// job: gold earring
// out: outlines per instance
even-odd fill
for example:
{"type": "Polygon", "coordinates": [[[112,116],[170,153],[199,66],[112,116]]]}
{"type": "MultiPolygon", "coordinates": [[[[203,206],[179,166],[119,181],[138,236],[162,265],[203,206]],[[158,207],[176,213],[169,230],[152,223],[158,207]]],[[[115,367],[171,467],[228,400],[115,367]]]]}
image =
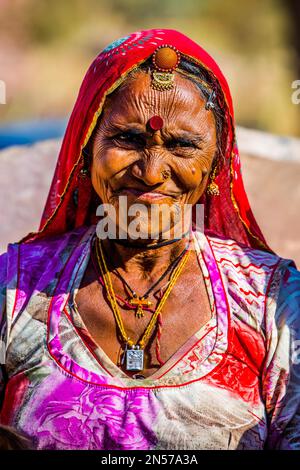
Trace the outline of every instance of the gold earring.
{"type": "Polygon", "coordinates": [[[217,165],[214,165],[214,167],[210,174],[209,179],[210,177],[210,181],[208,185],[206,190],[207,194],[211,195],[212,196],[219,196],[220,194],[219,187],[217,183],[215,181],[217,169],[217,165]]]}
{"type": "Polygon", "coordinates": [[[90,167],[89,163],[90,157],[89,153],[85,148],[83,149],[82,150],[82,167],[79,173],[80,178],[85,178],[90,177],[90,167]]]}

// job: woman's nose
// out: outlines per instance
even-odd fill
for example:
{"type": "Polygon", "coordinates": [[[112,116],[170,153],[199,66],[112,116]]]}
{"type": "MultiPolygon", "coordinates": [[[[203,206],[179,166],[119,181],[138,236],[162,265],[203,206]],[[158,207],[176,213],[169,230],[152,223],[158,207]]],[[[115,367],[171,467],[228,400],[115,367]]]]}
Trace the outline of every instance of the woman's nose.
{"type": "Polygon", "coordinates": [[[151,151],[146,155],[132,165],[132,175],[143,182],[146,186],[153,186],[164,183],[171,175],[171,171],[165,161],[164,157],[158,152],[151,151]]]}

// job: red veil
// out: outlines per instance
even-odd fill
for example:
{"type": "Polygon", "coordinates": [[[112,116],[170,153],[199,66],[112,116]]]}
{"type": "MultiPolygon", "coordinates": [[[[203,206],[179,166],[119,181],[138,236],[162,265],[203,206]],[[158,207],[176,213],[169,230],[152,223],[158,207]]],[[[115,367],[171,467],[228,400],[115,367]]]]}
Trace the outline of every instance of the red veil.
{"type": "Polygon", "coordinates": [[[55,172],[42,218],[39,231],[28,235],[24,241],[62,233],[85,224],[94,223],[95,211],[94,199],[95,195],[89,178],[81,178],[80,173],[83,163],[82,150],[86,145],[95,127],[107,95],[113,92],[126,77],[128,73],[150,57],[158,46],[164,44],[175,46],[183,56],[191,59],[208,70],[219,84],[224,95],[223,99],[228,130],[225,159],[216,179],[220,189],[220,196],[210,196],[206,194],[198,201],[205,204],[205,230],[222,237],[233,239],[240,243],[260,249],[269,250],[252,213],[243,184],[238,149],[235,141],[233,107],[229,88],[225,78],[213,58],[196,43],[178,31],[167,29],[153,29],[133,33],[126,37],[117,40],[102,51],[90,65],[82,84],[65,133],[55,172]]]}

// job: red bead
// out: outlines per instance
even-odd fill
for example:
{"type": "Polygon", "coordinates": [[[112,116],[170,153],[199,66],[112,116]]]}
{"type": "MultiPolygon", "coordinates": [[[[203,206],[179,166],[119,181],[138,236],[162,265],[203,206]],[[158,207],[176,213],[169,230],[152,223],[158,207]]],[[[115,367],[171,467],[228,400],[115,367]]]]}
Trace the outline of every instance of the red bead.
{"type": "Polygon", "coordinates": [[[162,45],[157,48],[152,57],[153,64],[157,70],[166,72],[175,70],[178,65],[180,61],[180,54],[175,47],[168,45],[162,45]]]}
{"type": "Polygon", "coordinates": [[[149,121],[149,126],[150,126],[152,130],[160,130],[163,126],[163,120],[160,116],[156,115],[152,117],[151,117],[149,121]]]}

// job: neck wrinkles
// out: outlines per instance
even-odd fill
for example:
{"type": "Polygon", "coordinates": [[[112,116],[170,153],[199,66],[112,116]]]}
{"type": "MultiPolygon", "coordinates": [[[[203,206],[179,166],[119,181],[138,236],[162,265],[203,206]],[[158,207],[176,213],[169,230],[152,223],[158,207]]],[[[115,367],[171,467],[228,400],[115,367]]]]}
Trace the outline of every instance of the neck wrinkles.
{"type": "Polygon", "coordinates": [[[126,273],[136,273],[138,278],[147,279],[151,279],[164,271],[185,248],[188,240],[186,237],[174,242],[174,243],[157,248],[151,249],[145,249],[138,247],[133,247],[133,248],[117,244],[112,241],[107,239],[103,241],[105,251],[110,254],[108,262],[110,266],[116,268],[121,268],[126,273]]]}

